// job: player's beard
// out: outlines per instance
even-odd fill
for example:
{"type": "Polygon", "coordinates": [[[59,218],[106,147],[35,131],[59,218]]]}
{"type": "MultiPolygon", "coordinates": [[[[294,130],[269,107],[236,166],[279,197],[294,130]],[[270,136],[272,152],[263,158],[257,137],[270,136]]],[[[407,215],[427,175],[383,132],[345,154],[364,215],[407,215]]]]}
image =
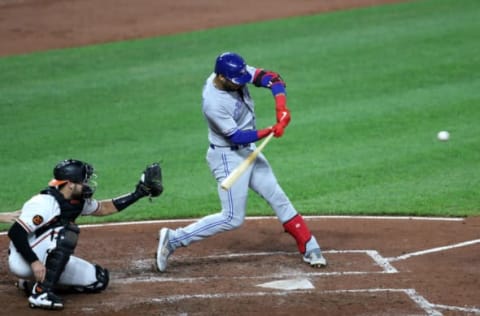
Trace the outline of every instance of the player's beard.
{"type": "Polygon", "coordinates": [[[76,183],[72,191],[71,198],[73,200],[79,200],[83,198],[83,186],[82,184],[78,184],[76,183]]]}
{"type": "Polygon", "coordinates": [[[224,82],[224,87],[226,91],[239,91],[243,87],[242,85],[238,85],[230,81],[226,80],[225,84],[224,82]]]}
{"type": "Polygon", "coordinates": [[[228,91],[230,92],[234,91],[238,91],[242,89],[243,85],[240,85],[236,84],[222,76],[217,76],[215,79],[214,83],[216,87],[222,90],[228,91]]]}

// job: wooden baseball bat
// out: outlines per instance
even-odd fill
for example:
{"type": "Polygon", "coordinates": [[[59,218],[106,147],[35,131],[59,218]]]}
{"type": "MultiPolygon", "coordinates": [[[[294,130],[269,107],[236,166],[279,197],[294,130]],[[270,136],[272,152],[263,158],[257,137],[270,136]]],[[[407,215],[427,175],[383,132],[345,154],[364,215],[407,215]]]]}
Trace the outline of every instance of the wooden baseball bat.
{"type": "Polygon", "coordinates": [[[258,147],[239,165],[221,182],[221,188],[228,191],[231,187],[237,180],[253,162],[259,154],[267,144],[273,137],[273,133],[270,133],[258,147]]]}

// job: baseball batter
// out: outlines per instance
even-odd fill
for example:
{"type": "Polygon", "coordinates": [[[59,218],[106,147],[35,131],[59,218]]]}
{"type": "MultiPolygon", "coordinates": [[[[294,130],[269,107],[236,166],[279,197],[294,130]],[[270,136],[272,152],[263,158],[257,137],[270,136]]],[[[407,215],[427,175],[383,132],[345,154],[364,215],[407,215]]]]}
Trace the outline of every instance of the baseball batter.
{"type": "Polygon", "coordinates": [[[80,232],[79,228],[75,223],[76,218],[81,215],[103,216],[119,212],[143,197],[148,196],[159,196],[163,190],[161,183],[161,172],[159,164],[153,164],[147,167],[136,187],[134,192],[109,200],[98,201],[92,197],[96,187],[94,169],[90,164],[78,160],[68,159],[57,164],[54,169],[54,178],[49,182],[49,186],[38,194],[34,196],[23,205],[20,216],[8,231],[8,235],[11,240],[9,251],[9,268],[11,272],[23,280],[32,280],[33,284],[28,300],[31,307],[37,307],[47,309],[62,309],[64,305],[62,299],[53,292],[58,286],[69,287],[81,292],[94,293],[102,291],[109,285],[109,274],[108,270],[100,266],[89,262],[73,255],[80,232]]]}
{"type": "Polygon", "coordinates": [[[319,245],[301,216],[294,207],[278,183],[269,163],[263,154],[259,155],[255,161],[229,190],[223,190],[219,184],[255,149],[255,142],[273,133],[275,137],[281,137],[290,121],[290,112],[287,106],[286,85],[278,73],[247,65],[242,57],[235,53],[227,52],[217,56],[214,72],[207,79],[203,89],[202,110],[208,126],[208,135],[209,145],[206,156],[207,162],[213,176],[216,180],[222,210],[218,213],[207,216],[192,224],[175,230],[164,228],[160,230],[156,261],[158,270],[162,272],[166,270],[168,257],[179,247],[184,247],[213,235],[240,227],[245,219],[248,192],[250,188],[268,202],[285,229],[296,241],[298,249],[305,262],[315,267],[326,266],[327,262],[323,256],[319,245]],[[257,129],[255,118],[255,106],[248,89],[247,84],[270,89],[275,101],[277,123],[269,128],[257,129]]]}

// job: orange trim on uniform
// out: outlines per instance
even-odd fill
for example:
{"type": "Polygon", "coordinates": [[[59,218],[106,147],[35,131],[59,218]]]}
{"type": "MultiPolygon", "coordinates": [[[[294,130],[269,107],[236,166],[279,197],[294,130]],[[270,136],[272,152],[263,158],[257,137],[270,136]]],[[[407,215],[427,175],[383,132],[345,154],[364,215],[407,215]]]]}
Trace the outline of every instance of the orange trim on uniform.
{"type": "Polygon", "coordinates": [[[32,233],[32,231],[26,223],[24,222],[19,218],[18,219],[17,217],[16,222],[20,224],[25,231],[27,231],[27,233],[32,233]]]}
{"type": "Polygon", "coordinates": [[[53,236],[58,235],[58,231],[57,233],[54,229],[48,231],[41,236],[33,242],[30,246],[32,249],[38,245],[43,241],[48,238],[50,238],[53,234],[53,236]]]}
{"type": "Polygon", "coordinates": [[[50,186],[57,187],[68,182],[67,180],[61,180],[53,179],[47,184],[50,186]]]}

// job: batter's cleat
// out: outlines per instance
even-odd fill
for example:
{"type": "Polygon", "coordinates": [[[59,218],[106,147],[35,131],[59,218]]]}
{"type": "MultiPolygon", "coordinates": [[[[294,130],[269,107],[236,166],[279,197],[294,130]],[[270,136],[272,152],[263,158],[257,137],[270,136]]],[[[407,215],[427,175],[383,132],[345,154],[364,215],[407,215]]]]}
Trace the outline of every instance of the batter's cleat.
{"type": "Polygon", "coordinates": [[[174,251],[169,242],[169,231],[171,231],[167,228],[163,228],[160,230],[159,237],[159,243],[156,255],[156,264],[158,271],[162,272],[166,271],[168,258],[173,252],[174,251]]]}
{"type": "Polygon", "coordinates": [[[327,266],[327,262],[325,258],[323,256],[320,249],[317,248],[307,253],[303,256],[303,261],[309,264],[313,267],[323,267],[327,266]]]}
{"type": "Polygon", "coordinates": [[[42,290],[36,286],[35,286],[33,290],[33,294],[28,298],[30,308],[38,308],[52,310],[58,310],[63,309],[64,305],[62,299],[50,291],[46,291],[42,290]]]}

